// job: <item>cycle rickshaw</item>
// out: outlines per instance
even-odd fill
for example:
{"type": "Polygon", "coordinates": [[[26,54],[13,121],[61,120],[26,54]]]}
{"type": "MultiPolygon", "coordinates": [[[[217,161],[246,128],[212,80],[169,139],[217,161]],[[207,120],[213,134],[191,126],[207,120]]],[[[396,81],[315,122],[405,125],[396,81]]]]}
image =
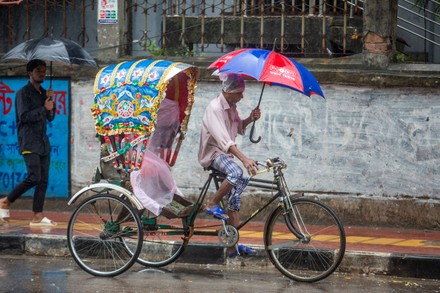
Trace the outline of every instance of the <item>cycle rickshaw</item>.
{"type": "Polygon", "coordinates": [[[96,122],[96,128],[101,145],[101,162],[94,179],[94,183],[78,191],[69,201],[69,205],[80,201],[73,213],[68,225],[67,236],[69,250],[79,266],[90,274],[98,276],[115,276],[124,272],[137,262],[145,266],[160,267],[172,263],[182,254],[190,240],[205,236],[216,236],[225,247],[237,245],[240,229],[273,203],[278,203],[266,221],[264,231],[264,248],[271,261],[280,272],[293,280],[311,282],[323,279],[336,270],[342,260],[345,250],[345,233],[341,221],[331,209],[319,201],[291,194],[282,171],[288,166],[279,158],[273,158],[259,164],[264,168],[258,173],[273,172],[272,180],[251,178],[250,186],[274,191],[274,195],[236,228],[222,220],[215,227],[197,226],[196,219],[212,183],[217,189],[225,176],[215,170],[211,170],[196,202],[187,201],[174,186],[168,169],[174,165],[181,145],[184,139],[193,103],[198,71],[196,67],[187,64],[161,60],[139,60],[119,63],[102,69],[97,75],[95,81],[95,102],[92,112],[96,122]],[[138,193],[150,195],[146,200],[138,193]]]}

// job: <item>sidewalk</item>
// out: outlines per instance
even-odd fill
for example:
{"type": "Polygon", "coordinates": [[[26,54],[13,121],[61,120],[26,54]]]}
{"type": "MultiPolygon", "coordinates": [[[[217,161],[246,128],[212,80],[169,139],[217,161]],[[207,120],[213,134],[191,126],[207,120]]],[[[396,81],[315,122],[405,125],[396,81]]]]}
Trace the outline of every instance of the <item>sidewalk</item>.
{"type": "MultiPolygon", "coordinates": [[[[340,271],[367,274],[384,274],[402,277],[440,278],[440,231],[428,231],[404,230],[358,227],[346,227],[347,247],[343,262],[339,268],[340,271]]],[[[46,216],[59,224],[55,227],[49,228],[32,228],[28,225],[32,215],[31,210],[18,209],[11,209],[11,221],[7,224],[0,223],[0,254],[29,254],[51,256],[68,256],[69,252],[67,247],[66,234],[67,225],[71,215],[71,211],[56,212],[52,211],[45,212],[46,216]]],[[[222,259],[223,250],[215,238],[204,242],[190,241],[188,248],[178,261],[184,262],[205,263],[219,263],[219,259],[222,259]]],[[[258,222],[250,222],[240,232],[240,242],[252,246],[259,252],[258,257],[254,259],[260,265],[271,265],[269,259],[265,256],[263,242],[263,233],[264,223],[258,222]]]]}

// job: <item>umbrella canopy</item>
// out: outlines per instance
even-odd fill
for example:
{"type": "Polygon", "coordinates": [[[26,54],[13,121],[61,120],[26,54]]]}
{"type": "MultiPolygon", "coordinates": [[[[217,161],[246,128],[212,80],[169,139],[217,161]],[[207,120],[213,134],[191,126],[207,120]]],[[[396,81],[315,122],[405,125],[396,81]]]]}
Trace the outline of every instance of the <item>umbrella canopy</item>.
{"type": "Polygon", "coordinates": [[[309,96],[315,94],[325,97],[317,81],[309,71],[305,67],[294,60],[287,57],[279,53],[262,49],[256,49],[244,48],[229,53],[221,57],[209,66],[209,70],[214,68],[221,72],[229,72],[251,77],[259,81],[264,82],[269,85],[283,86],[297,91],[309,96]]]}
{"type": "Polygon", "coordinates": [[[41,37],[39,38],[29,40],[18,45],[6,53],[0,60],[0,62],[3,62],[16,60],[29,61],[33,59],[39,59],[51,62],[50,63],[50,77],[52,80],[52,62],[62,63],[68,65],[74,65],[96,67],[98,66],[94,59],[90,56],[88,52],[75,42],[64,38],[57,39],[50,37],[41,37]]]}
{"type": "Polygon", "coordinates": [[[70,65],[76,65],[97,67],[97,64],[87,51],[83,49],[80,45],[73,41],[63,38],[56,39],[51,37],[43,37],[29,40],[18,45],[6,53],[0,60],[2,62],[13,60],[24,60],[28,61],[34,59],[39,59],[52,62],[58,62],[70,65]]]}
{"type": "MultiPolygon", "coordinates": [[[[229,53],[219,58],[209,66],[209,69],[217,69],[215,73],[233,73],[251,77],[261,82],[264,82],[257,108],[260,106],[261,101],[264,90],[264,85],[274,85],[289,88],[308,96],[315,94],[324,97],[322,90],[314,77],[304,66],[292,59],[290,59],[279,53],[262,49],[243,48],[229,53]]],[[[260,142],[261,136],[256,141],[252,138],[254,130],[255,122],[254,120],[250,134],[250,140],[255,143],[260,142]]]]}

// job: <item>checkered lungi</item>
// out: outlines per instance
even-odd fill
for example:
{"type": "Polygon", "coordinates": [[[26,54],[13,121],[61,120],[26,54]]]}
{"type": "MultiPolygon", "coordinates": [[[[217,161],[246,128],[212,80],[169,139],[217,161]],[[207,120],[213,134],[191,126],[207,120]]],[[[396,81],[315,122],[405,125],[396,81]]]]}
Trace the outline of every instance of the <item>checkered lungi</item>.
{"type": "Polygon", "coordinates": [[[245,189],[249,183],[250,177],[244,177],[242,168],[230,158],[222,154],[217,157],[211,164],[211,167],[225,174],[226,174],[226,179],[233,187],[229,193],[227,197],[228,203],[228,209],[232,211],[240,211],[240,198],[241,194],[245,189]]]}

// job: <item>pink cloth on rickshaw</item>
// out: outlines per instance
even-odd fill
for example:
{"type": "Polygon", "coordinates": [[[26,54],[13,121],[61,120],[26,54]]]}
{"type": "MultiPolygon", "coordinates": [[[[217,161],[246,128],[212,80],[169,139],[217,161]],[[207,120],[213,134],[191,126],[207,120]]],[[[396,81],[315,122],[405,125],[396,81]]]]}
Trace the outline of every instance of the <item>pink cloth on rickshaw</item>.
{"type": "Polygon", "coordinates": [[[140,170],[133,171],[130,176],[131,184],[136,197],[140,200],[144,207],[156,215],[160,214],[163,207],[171,203],[175,194],[181,195],[176,185],[169,166],[164,160],[159,157],[163,151],[168,150],[172,147],[180,125],[179,116],[179,106],[176,101],[164,98],[157,113],[157,119],[155,129],[149,139],[147,148],[144,152],[142,163],[140,170]]]}
{"type": "Polygon", "coordinates": [[[173,199],[174,194],[182,195],[177,187],[169,166],[164,161],[148,150],[145,150],[142,165],[140,170],[134,171],[131,173],[130,178],[133,190],[135,195],[140,201],[144,207],[156,215],[161,213],[162,208],[169,204],[173,199]]]}

